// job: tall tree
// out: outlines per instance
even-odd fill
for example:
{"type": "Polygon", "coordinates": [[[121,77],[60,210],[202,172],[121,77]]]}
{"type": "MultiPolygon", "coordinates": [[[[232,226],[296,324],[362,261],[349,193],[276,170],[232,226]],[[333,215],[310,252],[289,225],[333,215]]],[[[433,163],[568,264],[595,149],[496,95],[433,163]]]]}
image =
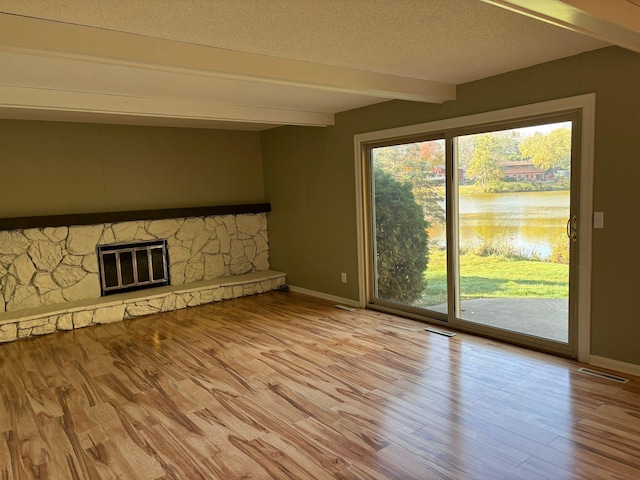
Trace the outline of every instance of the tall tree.
{"type": "Polygon", "coordinates": [[[476,135],[466,135],[462,136],[456,137],[456,142],[454,148],[454,153],[457,157],[458,167],[467,170],[469,164],[475,150],[476,142],[476,135]]]}
{"type": "Polygon", "coordinates": [[[534,165],[538,168],[545,170],[569,169],[571,160],[571,130],[568,128],[560,128],[551,131],[545,134],[541,133],[537,133],[522,140],[520,144],[520,151],[523,157],[530,158],[534,165]]]}
{"type": "Polygon", "coordinates": [[[519,152],[517,147],[518,137],[509,132],[492,132],[474,135],[475,139],[475,148],[468,166],[467,173],[468,177],[475,179],[478,184],[480,184],[486,193],[489,183],[493,181],[499,180],[504,176],[502,165],[504,161],[516,161],[519,157],[519,152]]]}

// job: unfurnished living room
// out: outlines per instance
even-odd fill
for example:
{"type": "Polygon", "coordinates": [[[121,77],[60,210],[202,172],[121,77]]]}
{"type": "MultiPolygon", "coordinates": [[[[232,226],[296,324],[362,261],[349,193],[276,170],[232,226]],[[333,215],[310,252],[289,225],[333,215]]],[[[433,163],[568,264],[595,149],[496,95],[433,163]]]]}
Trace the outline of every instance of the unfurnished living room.
{"type": "Polygon", "coordinates": [[[133,0],[0,0],[0,479],[640,479],[640,317],[637,309],[640,223],[640,2],[636,0],[133,0]]]}

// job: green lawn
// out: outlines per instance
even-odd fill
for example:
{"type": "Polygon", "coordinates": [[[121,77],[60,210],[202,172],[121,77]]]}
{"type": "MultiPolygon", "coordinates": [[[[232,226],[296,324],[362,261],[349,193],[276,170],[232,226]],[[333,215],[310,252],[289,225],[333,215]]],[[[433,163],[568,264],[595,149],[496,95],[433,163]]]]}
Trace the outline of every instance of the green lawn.
{"type": "MultiPolygon", "coordinates": [[[[568,279],[569,269],[568,265],[534,260],[519,260],[495,256],[482,257],[471,253],[466,253],[460,257],[461,269],[461,299],[482,298],[528,297],[547,298],[566,298],[568,294],[568,279]]],[[[432,306],[446,302],[446,262],[444,250],[430,249],[429,264],[425,276],[427,283],[423,296],[415,305],[432,306]]]]}

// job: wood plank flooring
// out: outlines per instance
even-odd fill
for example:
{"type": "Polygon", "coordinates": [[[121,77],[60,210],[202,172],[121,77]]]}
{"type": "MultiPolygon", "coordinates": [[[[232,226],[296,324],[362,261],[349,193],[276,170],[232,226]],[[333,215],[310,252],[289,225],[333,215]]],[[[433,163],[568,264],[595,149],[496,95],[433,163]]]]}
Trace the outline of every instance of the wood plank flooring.
{"type": "Polygon", "coordinates": [[[427,332],[421,323],[371,311],[342,311],[325,302],[293,293],[276,292],[0,345],[0,479],[505,479],[640,479],[640,380],[621,385],[576,372],[577,363],[466,335],[449,338],[427,332]]]}

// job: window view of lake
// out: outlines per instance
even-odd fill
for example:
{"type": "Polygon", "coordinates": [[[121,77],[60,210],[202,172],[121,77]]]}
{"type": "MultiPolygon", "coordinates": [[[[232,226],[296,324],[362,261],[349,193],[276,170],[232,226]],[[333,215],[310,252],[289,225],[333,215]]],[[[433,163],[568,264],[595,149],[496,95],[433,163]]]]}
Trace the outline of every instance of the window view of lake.
{"type": "MultiPolygon", "coordinates": [[[[559,191],[503,193],[491,194],[486,193],[464,194],[459,195],[459,225],[461,248],[470,247],[474,243],[498,238],[507,241],[515,248],[529,255],[534,255],[544,259],[549,257],[553,245],[560,235],[566,234],[566,224],[569,217],[570,193],[567,189],[559,191]]],[[[444,246],[446,239],[446,225],[432,225],[429,230],[430,244],[444,246]]]]}

